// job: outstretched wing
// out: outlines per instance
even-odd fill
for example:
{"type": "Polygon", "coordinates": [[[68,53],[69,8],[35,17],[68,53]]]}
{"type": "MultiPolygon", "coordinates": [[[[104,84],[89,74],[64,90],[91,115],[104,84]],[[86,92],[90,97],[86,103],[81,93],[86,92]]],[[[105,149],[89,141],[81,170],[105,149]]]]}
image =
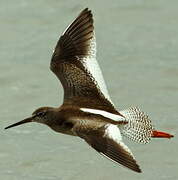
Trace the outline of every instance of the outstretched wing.
{"type": "Polygon", "coordinates": [[[51,62],[51,69],[56,75],[62,83],[64,90],[64,104],[69,104],[78,106],[83,107],[87,107],[100,109],[104,109],[110,112],[118,114],[110,100],[101,71],[98,64],[96,60],[96,45],[94,32],[93,19],[91,11],[85,8],[74,21],[69,26],[62,35],[59,40],[54,51],[51,62]]]}
{"type": "Polygon", "coordinates": [[[101,130],[88,130],[92,127],[87,127],[87,134],[85,128],[84,126],[84,129],[81,125],[78,129],[76,126],[75,130],[78,135],[82,138],[92,147],[101,154],[107,158],[128,168],[132,170],[137,172],[141,172],[141,170],[134,157],[132,153],[128,147],[123,143],[120,132],[117,126],[115,125],[106,125],[103,127],[99,129],[101,130]]]}

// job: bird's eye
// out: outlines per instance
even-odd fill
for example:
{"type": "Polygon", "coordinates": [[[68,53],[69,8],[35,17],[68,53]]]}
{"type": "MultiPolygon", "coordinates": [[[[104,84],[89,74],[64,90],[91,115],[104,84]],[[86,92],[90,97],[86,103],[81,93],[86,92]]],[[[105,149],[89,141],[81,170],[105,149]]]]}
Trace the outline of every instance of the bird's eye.
{"type": "Polygon", "coordinates": [[[39,116],[43,116],[47,113],[43,111],[44,112],[39,112],[35,115],[39,116]]]}

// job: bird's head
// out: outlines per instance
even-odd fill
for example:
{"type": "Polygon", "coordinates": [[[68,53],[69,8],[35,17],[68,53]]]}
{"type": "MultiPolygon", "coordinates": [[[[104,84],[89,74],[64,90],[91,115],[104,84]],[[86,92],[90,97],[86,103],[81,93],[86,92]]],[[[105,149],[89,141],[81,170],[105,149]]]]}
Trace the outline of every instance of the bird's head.
{"type": "Polygon", "coordinates": [[[10,128],[23,124],[31,122],[36,122],[40,123],[47,124],[47,123],[50,118],[50,115],[51,117],[53,113],[51,112],[55,111],[53,109],[55,108],[47,107],[42,107],[40,108],[39,108],[32,113],[32,116],[29,117],[16,123],[9,126],[4,129],[6,129],[10,128]]]}

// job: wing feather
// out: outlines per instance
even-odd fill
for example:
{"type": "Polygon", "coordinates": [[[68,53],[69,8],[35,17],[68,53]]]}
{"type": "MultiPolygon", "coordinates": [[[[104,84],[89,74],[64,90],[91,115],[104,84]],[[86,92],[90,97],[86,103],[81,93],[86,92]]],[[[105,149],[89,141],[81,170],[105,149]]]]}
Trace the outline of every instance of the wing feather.
{"type": "Polygon", "coordinates": [[[64,32],[60,38],[56,46],[51,60],[51,64],[50,69],[54,72],[61,82],[63,86],[64,90],[64,103],[72,104],[84,107],[94,107],[100,109],[106,109],[110,112],[118,114],[111,101],[99,66],[96,60],[96,46],[94,30],[93,21],[93,16],[90,10],[89,11],[86,7],[73,22],[64,32]]]}
{"type": "Polygon", "coordinates": [[[77,133],[81,138],[85,139],[86,142],[97,151],[104,156],[114,162],[122,165],[136,172],[141,172],[141,170],[129,148],[122,142],[122,138],[119,130],[117,126],[115,125],[105,125],[105,126],[98,129],[91,127],[91,126],[90,122],[89,124],[88,122],[87,133],[85,132],[86,127],[83,129],[80,125],[80,128],[75,128],[77,133]],[[88,130],[91,128],[93,130],[88,130]]]}

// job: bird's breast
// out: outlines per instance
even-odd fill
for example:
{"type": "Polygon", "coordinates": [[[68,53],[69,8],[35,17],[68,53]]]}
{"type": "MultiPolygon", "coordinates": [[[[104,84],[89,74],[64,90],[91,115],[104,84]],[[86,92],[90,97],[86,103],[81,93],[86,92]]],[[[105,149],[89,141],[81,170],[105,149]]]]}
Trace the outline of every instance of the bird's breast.
{"type": "Polygon", "coordinates": [[[76,136],[72,129],[73,128],[73,124],[70,122],[64,121],[66,122],[61,123],[63,124],[50,126],[50,128],[59,133],[65,134],[69,135],[76,136]]]}

